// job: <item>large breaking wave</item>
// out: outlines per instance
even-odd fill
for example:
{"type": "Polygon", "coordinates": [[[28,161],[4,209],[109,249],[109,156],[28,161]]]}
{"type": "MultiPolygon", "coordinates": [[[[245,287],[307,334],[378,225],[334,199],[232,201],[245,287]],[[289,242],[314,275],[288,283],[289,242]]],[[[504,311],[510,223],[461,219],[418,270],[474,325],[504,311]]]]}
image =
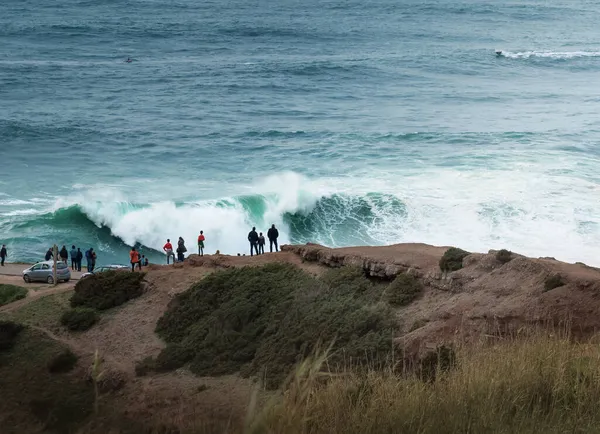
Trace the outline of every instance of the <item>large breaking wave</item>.
{"type": "MultiPolygon", "coordinates": [[[[588,198],[598,190],[595,184],[569,177],[556,176],[541,178],[531,175],[529,165],[522,170],[458,172],[438,169],[435,176],[426,173],[405,175],[396,182],[364,178],[308,180],[294,173],[276,176],[247,189],[251,193],[226,196],[210,200],[150,201],[143,203],[128,200],[125,194],[117,189],[84,190],[72,196],[56,200],[49,209],[36,211],[37,204],[15,202],[0,220],[1,231],[8,234],[13,251],[28,243],[37,255],[54,242],[95,247],[113,262],[125,259],[127,246],[138,245],[147,249],[159,251],[167,238],[185,237],[190,252],[200,229],[207,235],[207,252],[220,251],[227,254],[247,253],[247,234],[252,226],[265,233],[272,223],[280,228],[280,243],[314,242],[334,247],[356,245],[383,245],[401,242],[422,242],[440,245],[456,245],[474,251],[485,251],[491,248],[507,248],[532,256],[555,256],[560,259],[596,263],[594,259],[600,251],[600,211],[588,198]]],[[[12,199],[3,196],[2,201],[9,203],[12,199]]]]}

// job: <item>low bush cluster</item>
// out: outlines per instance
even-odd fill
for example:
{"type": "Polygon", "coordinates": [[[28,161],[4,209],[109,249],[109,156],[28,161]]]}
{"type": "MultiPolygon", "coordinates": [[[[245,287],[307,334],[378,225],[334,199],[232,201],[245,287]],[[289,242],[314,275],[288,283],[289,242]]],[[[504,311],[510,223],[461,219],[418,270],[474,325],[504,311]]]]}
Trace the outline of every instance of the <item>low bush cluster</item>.
{"type": "Polygon", "coordinates": [[[406,274],[399,274],[389,285],[386,291],[387,299],[390,304],[396,306],[404,306],[409,304],[421,294],[423,290],[423,286],[421,282],[413,276],[406,274]]]}
{"type": "Polygon", "coordinates": [[[88,308],[75,308],[65,312],[61,318],[61,323],[72,331],[84,331],[90,328],[99,320],[99,316],[96,310],[88,308]]]}
{"type": "Polygon", "coordinates": [[[0,320],[0,351],[7,350],[13,347],[18,334],[22,331],[23,327],[22,325],[11,321],[6,321],[0,320]]]}
{"type": "Polygon", "coordinates": [[[129,300],[140,296],[143,292],[143,285],[144,273],[133,273],[118,271],[109,271],[87,277],[79,281],[75,287],[75,292],[71,300],[72,307],[77,307],[81,306],[99,310],[104,310],[121,305],[129,300]]]}
{"type": "Polygon", "coordinates": [[[440,269],[443,271],[455,271],[460,270],[463,266],[463,259],[471,253],[455,247],[450,247],[443,255],[439,262],[440,269]]]}
{"type": "Polygon", "coordinates": [[[504,249],[500,249],[496,254],[496,260],[503,264],[510,262],[513,258],[512,253],[511,251],[504,249]]]}
{"type": "Polygon", "coordinates": [[[393,315],[385,304],[373,303],[380,297],[372,297],[372,293],[382,290],[370,282],[360,269],[343,268],[331,270],[318,279],[289,264],[269,264],[262,267],[249,267],[215,272],[176,297],[157,325],[157,333],[169,343],[155,360],[157,370],[175,369],[189,363],[192,371],[199,375],[222,375],[241,371],[244,376],[263,372],[268,387],[278,387],[295,364],[319,347],[326,347],[333,343],[329,361],[330,367],[358,366],[364,363],[377,364],[387,359],[392,347],[391,340],[395,324],[393,315]]]}
{"type": "Polygon", "coordinates": [[[565,281],[564,283],[562,276],[559,274],[556,274],[549,276],[545,279],[544,286],[544,291],[549,291],[551,290],[565,285],[565,281]]]}
{"type": "Polygon", "coordinates": [[[150,356],[136,362],[135,366],[135,370],[136,376],[145,376],[155,371],[156,369],[156,363],[153,357],[150,356]]]}
{"type": "Polygon", "coordinates": [[[24,298],[27,296],[28,290],[25,288],[18,286],[6,284],[0,284],[0,306],[5,305],[24,298]]]}
{"type": "Polygon", "coordinates": [[[71,371],[75,366],[79,358],[68,348],[62,351],[51,359],[48,363],[48,371],[51,373],[63,373],[71,371]]]}

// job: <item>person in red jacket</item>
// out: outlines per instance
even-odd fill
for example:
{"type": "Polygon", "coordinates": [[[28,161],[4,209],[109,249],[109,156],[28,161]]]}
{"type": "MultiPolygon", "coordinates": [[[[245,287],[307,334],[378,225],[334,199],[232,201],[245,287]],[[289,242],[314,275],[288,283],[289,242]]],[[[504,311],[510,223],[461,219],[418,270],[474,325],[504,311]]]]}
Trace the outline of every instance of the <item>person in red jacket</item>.
{"type": "Polygon", "coordinates": [[[204,248],[205,236],[203,235],[203,231],[200,231],[200,235],[198,237],[198,247],[199,255],[203,256],[203,250],[204,248]]]}
{"type": "Polygon", "coordinates": [[[170,239],[167,239],[167,243],[163,246],[163,250],[166,252],[167,256],[167,266],[169,263],[169,258],[172,257],[173,257],[173,263],[175,263],[175,255],[173,249],[173,247],[170,241],[170,239]]]}
{"type": "Polygon", "coordinates": [[[130,258],[132,270],[133,273],[135,266],[136,265],[136,263],[141,271],[141,266],[139,253],[136,250],[133,246],[130,252],[130,258]]]}

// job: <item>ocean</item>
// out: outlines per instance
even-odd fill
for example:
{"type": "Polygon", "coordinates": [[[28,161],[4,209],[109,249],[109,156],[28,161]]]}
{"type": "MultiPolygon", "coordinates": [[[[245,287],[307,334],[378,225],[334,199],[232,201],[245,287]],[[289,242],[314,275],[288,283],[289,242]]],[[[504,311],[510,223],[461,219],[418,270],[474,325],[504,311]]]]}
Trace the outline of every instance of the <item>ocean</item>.
{"type": "Polygon", "coordinates": [[[136,245],[154,261],[165,261],[159,252],[166,239],[184,238],[191,253],[200,229],[205,232],[207,253],[249,254],[247,235],[252,226],[265,233],[272,223],[280,229],[280,243],[316,242],[332,247],[416,242],[457,246],[472,251],[506,248],[523,254],[600,265],[600,88],[594,84],[600,72],[600,32],[597,25],[600,4],[591,1],[375,0],[168,1],[146,0],[3,0],[0,9],[0,242],[8,245],[10,261],[38,261],[53,243],[98,251],[98,264],[127,263],[129,246],[136,245]]]}

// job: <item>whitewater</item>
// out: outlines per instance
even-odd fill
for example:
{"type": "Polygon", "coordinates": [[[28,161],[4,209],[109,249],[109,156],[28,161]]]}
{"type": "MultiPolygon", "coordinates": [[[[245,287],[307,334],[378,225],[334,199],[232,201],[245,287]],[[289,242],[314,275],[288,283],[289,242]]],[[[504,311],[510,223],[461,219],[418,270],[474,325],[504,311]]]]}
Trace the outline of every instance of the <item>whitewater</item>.
{"type": "Polygon", "coordinates": [[[247,235],[253,226],[264,233],[273,223],[280,229],[280,243],[320,243],[331,247],[419,242],[460,247],[472,251],[506,248],[522,254],[600,265],[600,130],[597,126],[600,91],[594,84],[600,70],[600,53],[595,22],[600,6],[562,1],[497,4],[474,0],[462,2],[403,0],[327,2],[287,0],[254,5],[235,0],[216,3],[135,1],[118,8],[110,1],[59,0],[50,6],[38,0],[6,0],[0,24],[0,243],[7,244],[11,261],[36,261],[53,243],[96,249],[100,264],[127,262],[129,247],[136,246],[154,262],[162,262],[164,241],[183,236],[191,253],[200,229],[205,232],[208,253],[249,254],[247,235]]]}

